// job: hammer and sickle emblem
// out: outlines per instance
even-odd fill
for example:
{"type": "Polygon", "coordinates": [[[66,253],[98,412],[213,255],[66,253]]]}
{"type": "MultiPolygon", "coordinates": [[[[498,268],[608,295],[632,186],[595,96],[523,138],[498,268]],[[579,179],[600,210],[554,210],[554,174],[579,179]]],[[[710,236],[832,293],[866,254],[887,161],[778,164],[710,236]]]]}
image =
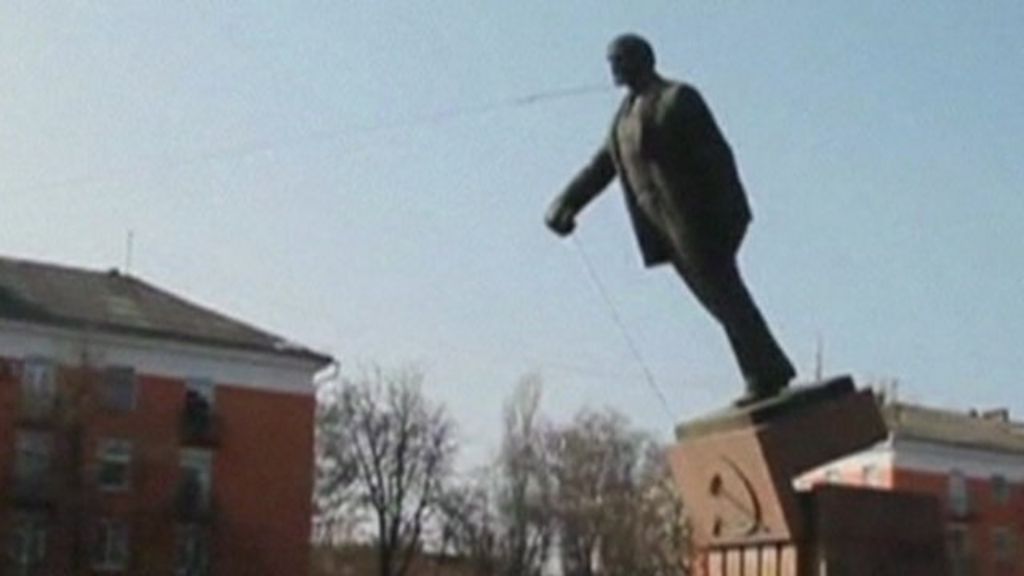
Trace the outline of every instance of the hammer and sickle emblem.
{"type": "Polygon", "coordinates": [[[715,537],[740,537],[754,535],[762,526],[762,512],[760,503],[752,484],[739,466],[729,458],[722,457],[722,465],[712,474],[708,487],[708,492],[713,501],[716,512],[712,532],[715,537]]]}

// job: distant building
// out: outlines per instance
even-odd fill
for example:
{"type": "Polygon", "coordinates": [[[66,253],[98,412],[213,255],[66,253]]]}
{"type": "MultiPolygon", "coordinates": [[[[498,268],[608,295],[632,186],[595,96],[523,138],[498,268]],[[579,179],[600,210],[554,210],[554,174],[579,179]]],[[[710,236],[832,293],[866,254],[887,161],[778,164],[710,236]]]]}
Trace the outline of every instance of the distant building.
{"type": "Polygon", "coordinates": [[[0,258],[0,536],[4,561],[0,573],[10,575],[119,573],[157,575],[297,575],[308,574],[313,460],[314,394],[312,380],[332,359],[185,300],[131,276],[0,258]]]}
{"type": "Polygon", "coordinates": [[[884,490],[904,490],[933,494],[940,500],[944,515],[948,551],[954,576],[1024,576],[1024,558],[1021,547],[1024,537],[1024,425],[1010,421],[1008,410],[960,413],[894,402],[881,406],[890,432],[886,440],[870,449],[823,466],[801,477],[798,486],[826,482],[872,487],[884,490]]]}

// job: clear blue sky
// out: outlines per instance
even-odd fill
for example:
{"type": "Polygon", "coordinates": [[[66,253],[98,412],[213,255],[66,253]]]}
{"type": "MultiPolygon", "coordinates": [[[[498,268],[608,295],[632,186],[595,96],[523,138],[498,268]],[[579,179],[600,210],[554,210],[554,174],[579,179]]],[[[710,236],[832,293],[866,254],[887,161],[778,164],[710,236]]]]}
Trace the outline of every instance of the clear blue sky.
{"type": "MultiPolygon", "coordinates": [[[[447,403],[460,421],[471,459],[489,450],[498,433],[501,406],[520,374],[539,370],[546,382],[546,409],[559,419],[586,405],[613,405],[643,426],[667,435],[671,425],[592,284],[572,243],[555,239],[540,224],[545,206],[602,140],[619,96],[612,87],[564,99],[514,105],[516,98],[566,88],[608,85],[604,46],[617,33],[633,29],[653,40],[664,75],[689,80],[701,89],[734,147],[756,216],[740,258],[755,297],[805,378],[813,372],[816,339],[824,341],[825,372],[900,380],[902,397],[957,408],[1007,406],[1024,417],[1024,161],[1024,4],[1017,2],[716,2],[680,1],[294,2],[109,2],[13,0],[0,3],[0,253],[99,268],[123,265],[126,233],[135,230],[134,273],[161,285],[335,355],[347,367],[366,361],[421,363],[429,375],[428,393],[447,403]]],[[[679,419],[716,407],[737,394],[741,385],[723,335],[670,271],[642,269],[616,185],[582,215],[577,235],[679,419]]]]}

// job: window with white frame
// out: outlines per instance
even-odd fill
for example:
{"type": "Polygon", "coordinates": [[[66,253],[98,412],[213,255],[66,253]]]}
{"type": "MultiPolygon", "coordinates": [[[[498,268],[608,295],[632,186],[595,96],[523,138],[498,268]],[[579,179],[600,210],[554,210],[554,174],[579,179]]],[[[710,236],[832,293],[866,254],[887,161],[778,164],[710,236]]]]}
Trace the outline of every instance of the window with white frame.
{"type": "Polygon", "coordinates": [[[14,515],[8,534],[7,549],[8,562],[13,566],[12,574],[33,574],[36,568],[45,562],[47,538],[47,531],[46,516],[38,514],[21,513],[14,515]]]}
{"type": "Polygon", "coordinates": [[[104,406],[112,410],[124,412],[134,410],[136,405],[136,375],[133,367],[113,366],[106,369],[103,376],[103,390],[102,397],[104,406]]]}
{"type": "Polygon", "coordinates": [[[129,557],[129,528],[127,523],[119,520],[109,519],[104,519],[97,522],[95,538],[93,545],[93,568],[99,571],[122,571],[127,568],[129,557]]]}
{"type": "Polygon", "coordinates": [[[996,474],[992,476],[990,483],[993,499],[996,504],[1003,505],[1008,504],[1011,498],[1011,490],[1010,485],[1006,477],[1000,474],[996,474]]]}
{"type": "Polygon", "coordinates": [[[21,378],[21,408],[26,414],[34,416],[49,415],[53,410],[56,403],[56,382],[54,365],[51,361],[41,358],[28,358],[23,362],[21,378]]]}
{"type": "Polygon", "coordinates": [[[18,430],[15,441],[15,479],[20,482],[39,483],[49,474],[52,462],[53,436],[51,432],[32,430],[18,430]]]}
{"type": "Polygon", "coordinates": [[[206,576],[209,572],[210,540],[209,530],[204,526],[197,524],[180,524],[176,532],[176,543],[175,576],[206,576]]]}
{"type": "Polygon", "coordinates": [[[183,487],[194,495],[194,501],[189,504],[205,510],[209,505],[211,496],[212,478],[212,451],[203,449],[183,449],[180,456],[181,479],[183,487]]]}
{"type": "Polygon", "coordinates": [[[996,563],[1002,566],[1015,566],[1017,561],[1017,548],[1015,535],[1011,527],[1005,526],[997,526],[992,529],[992,540],[993,558],[996,563]]]}
{"type": "Polygon", "coordinates": [[[948,482],[948,494],[950,510],[954,515],[961,516],[967,515],[970,511],[970,505],[967,479],[964,473],[957,469],[950,471],[948,482]]]}
{"type": "Polygon", "coordinates": [[[947,527],[947,552],[950,562],[951,576],[972,576],[974,572],[974,563],[973,548],[971,544],[970,533],[967,526],[963,524],[952,524],[947,527]]]}
{"type": "Polygon", "coordinates": [[[100,489],[108,491],[119,491],[126,490],[130,487],[133,450],[133,445],[131,441],[120,439],[101,439],[97,447],[97,460],[98,470],[97,483],[100,489]]]}

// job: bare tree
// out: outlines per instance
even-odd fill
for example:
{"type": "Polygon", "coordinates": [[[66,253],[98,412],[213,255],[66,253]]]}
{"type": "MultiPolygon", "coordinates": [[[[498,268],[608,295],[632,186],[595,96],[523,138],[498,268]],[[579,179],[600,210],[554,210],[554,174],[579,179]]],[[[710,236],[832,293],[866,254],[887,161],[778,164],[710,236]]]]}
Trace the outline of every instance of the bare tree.
{"type": "Polygon", "coordinates": [[[315,420],[315,448],[313,538],[317,544],[330,549],[356,540],[360,525],[366,521],[366,506],[360,495],[358,469],[350,464],[349,456],[337,445],[346,438],[346,431],[341,429],[343,414],[341,384],[331,381],[318,390],[315,420]]]}
{"type": "Polygon", "coordinates": [[[441,553],[448,553],[467,562],[475,576],[492,576],[502,573],[503,562],[499,548],[500,528],[492,499],[491,486],[487,481],[478,478],[458,486],[450,487],[442,501],[441,553]]]}
{"type": "Polygon", "coordinates": [[[539,412],[542,388],[541,379],[535,375],[528,375],[521,380],[512,399],[506,404],[504,433],[498,468],[500,473],[497,489],[497,503],[502,532],[500,546],[504,569],[501,573],[509,576],[539,576],[547,560],[553,537],[553,516],[551,512],[554,486],[545,443],[545,431],[539,412]]]}
{"type": "Polygon", "coordinates": [[[685,573],[685,528],[682,522],[682,508],[671,489],[662,452],[648,436],[631,428],[624,417],[612,411],[600,412],[584,411],[577,416],[572,424],[551,434],[554,473],[557,481],[556,506],[560,557],[564,573],[569,576],[675,576],[685,573]]]}
{"type": "Polygon", "coordinates": [[[521,576],[540,576],[550,553],[554,530],[552,508],[554,483],[547,457],[545,427],[540,416],[541,382],[538,376],[528,375],[520,381],[512,398],[505,404],[504,433],[500,452],[495,464],[473,482],[454,490],[446,500],[445,519],[445,537],[455,553],[470,560],[480,575],[521,576]]]}
{"type": "Polygon", "coordinates": [[[634,541],[644,560],[644,568],[634,573],[655,576],[683,576],[691,573],[692,543],[690,526],[683,503],[676,489],[665,447],[652,443],[647,448],[647,454],[641,471],[639,501],[637,505],[638,520],[634,534],[634,541]]]}
{"type": "Polygon", "coordinates": [[[403,576],[407,573],[421,546],[425,528],[438,507],[455,451],[453,422],[442,408],[431,405],[421,393],[422,374],[413,370],[386,372],[377,366],[356,379],[342,378],[321,390],[318,429],[319,466],[317,496],[320,526],[329,526],[341,516],[352,515],[367,519],[376,550],[379,576],[403,576]]]}

